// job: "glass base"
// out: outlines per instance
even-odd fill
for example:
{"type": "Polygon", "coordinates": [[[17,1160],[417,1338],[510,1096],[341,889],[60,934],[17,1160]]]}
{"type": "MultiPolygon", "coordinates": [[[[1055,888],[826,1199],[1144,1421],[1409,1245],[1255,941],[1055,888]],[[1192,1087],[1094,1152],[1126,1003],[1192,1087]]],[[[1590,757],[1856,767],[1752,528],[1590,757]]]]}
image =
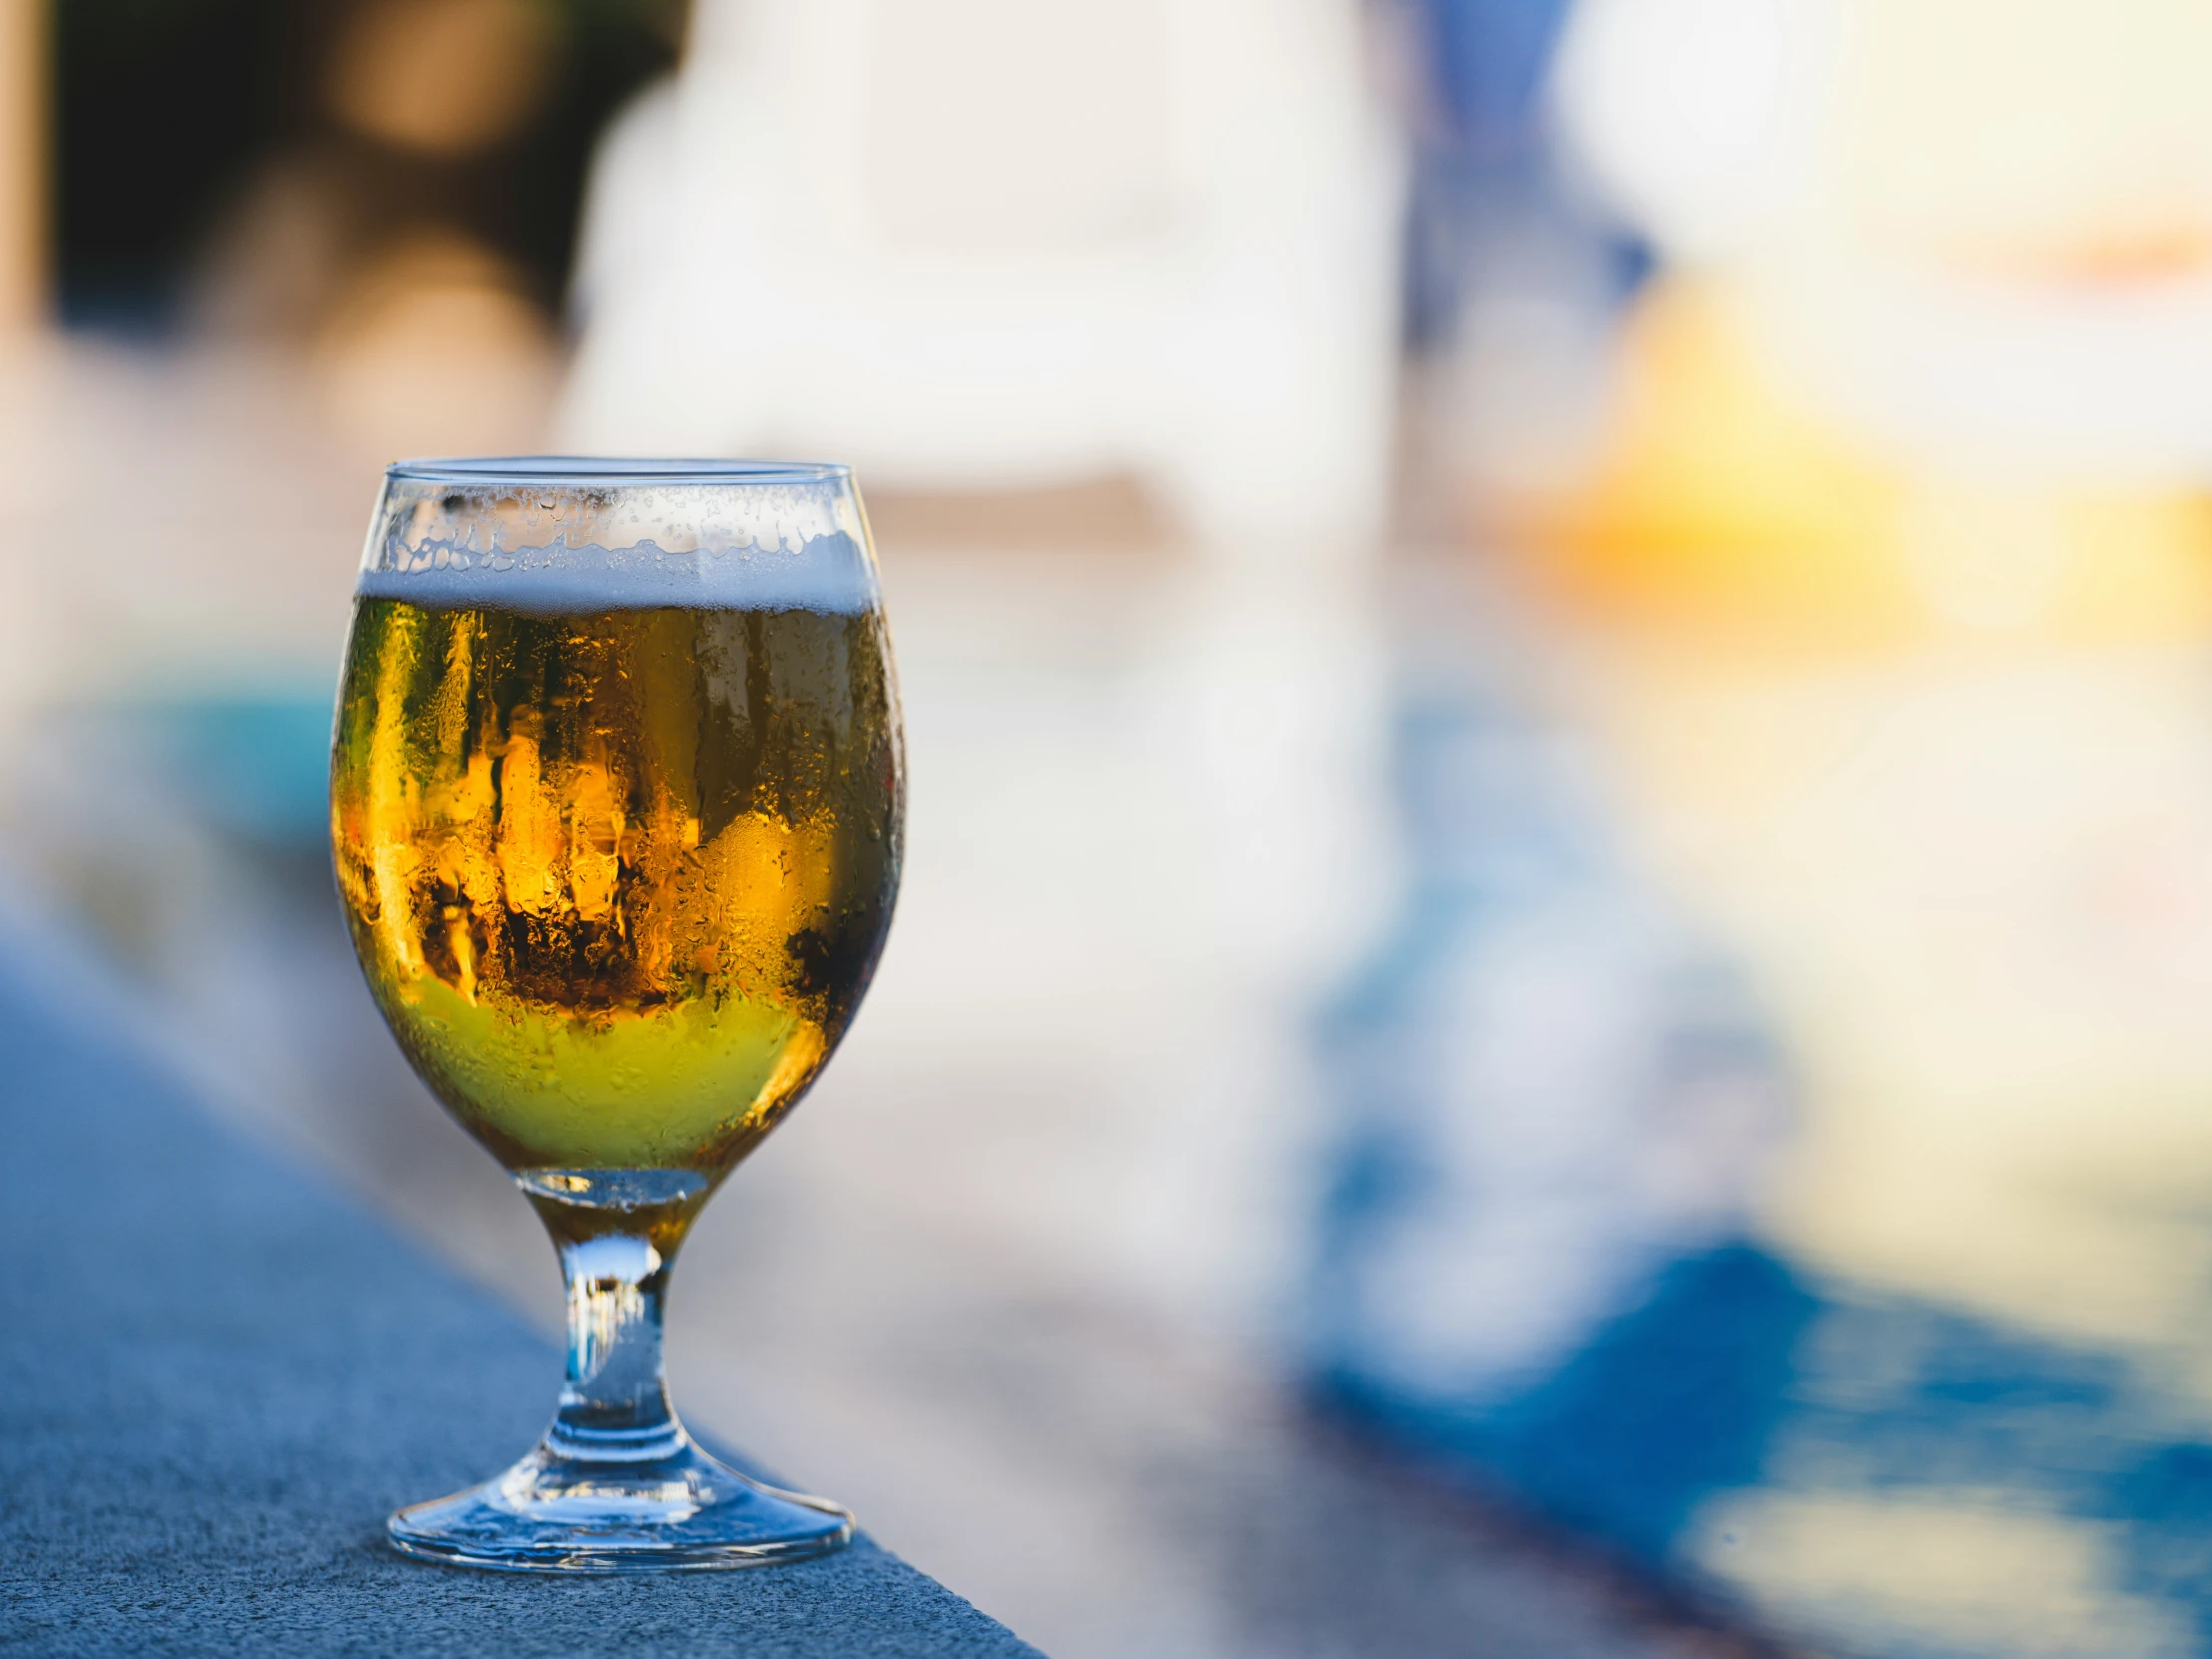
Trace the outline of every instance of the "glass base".
{"type": "Polygon", "coordinates": [[[425,1561],[493,1570],[595,1573],[729,1569],[801,1561],[844,1548],[855,1534],[852,1515],[833,1502],[768,1487],[712,1459],[685,1436],[671,1455],[648,1460],[619,1462],[565,1457],[544,1443],[507,1472],[467,1491],[400,1509],[388,1520],[389,1539],[399,1552],[425,1561]]]}

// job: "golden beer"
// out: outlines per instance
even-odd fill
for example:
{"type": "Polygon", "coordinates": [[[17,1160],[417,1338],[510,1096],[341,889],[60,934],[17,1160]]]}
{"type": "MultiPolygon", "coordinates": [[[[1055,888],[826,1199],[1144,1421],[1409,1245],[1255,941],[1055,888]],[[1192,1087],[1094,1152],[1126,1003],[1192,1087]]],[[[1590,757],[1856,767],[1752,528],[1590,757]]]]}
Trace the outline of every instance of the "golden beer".
{"type": "Polygon", "coordinates": [[[331,801],[334,863],[343,907],[370,990],[413,1066],[448,1108],[513,1174],[555,1242],[567,1291],[566,1375],[553,1421],[531,1451],[491,1480],[396,1511],[386,1525],[393,1548],[420,1560],[506,1570],[610,1572],[761,1566],[844,1548],[855,1525],[841,1505],[766,1486],[703,1451],[672,1411],[662,1360],[663,1299],[683,1237],[721,1180],[803,1095],[846,1030],[882,949],[899,878],[904,781],[897,697],[865,515],[847,469],[838,464],[525,455],[410,461],[388,467],[363,550],[333,738],[331,801]]]}
{"type": "Polygon", "coordinates": [[[874,969],[899,875],[902,760],[887,642],[877,609],[664,607],[530,611],[365,592],[357,601],[334,735],[332,817],[339,889],[373,995],[414,1065],[450,1111],[514,1171],[697,1170],[708,1187],[745,1155],[804,1092],[839,1039],[874,969]]]}

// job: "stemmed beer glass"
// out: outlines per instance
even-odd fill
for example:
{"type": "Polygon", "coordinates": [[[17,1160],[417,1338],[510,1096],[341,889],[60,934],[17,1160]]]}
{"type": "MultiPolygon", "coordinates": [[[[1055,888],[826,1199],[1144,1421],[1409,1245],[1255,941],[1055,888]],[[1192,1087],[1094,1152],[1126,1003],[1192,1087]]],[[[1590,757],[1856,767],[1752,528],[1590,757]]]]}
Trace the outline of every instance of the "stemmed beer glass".
{"type": "Polygon", "coordinates": [[[714,1189],[803,1095],[842,1035],[872,974],[890,918],[902,859],[903,750],[895,680],[866,522],[847,470],[836,465],[537,458],[401,462],[388,470],[364,554],[333,739],[332,824],[337,880],[357,953],[378,1005],[414,1067],[451,1113],[509,1170],[553,1236],[567,1287],[567,1374],[555,1418],[536,1448],[502,1476],[391,1516],[391,1541],[408,1555],[484,1568],[590,1571],[730,1567],[804,1558],[845,1545],[852,1517],[832,1502],[770,1489],[703,1453],[671,1411],[661,1359],[662,1304],[673,1256],[714,1189]]]}

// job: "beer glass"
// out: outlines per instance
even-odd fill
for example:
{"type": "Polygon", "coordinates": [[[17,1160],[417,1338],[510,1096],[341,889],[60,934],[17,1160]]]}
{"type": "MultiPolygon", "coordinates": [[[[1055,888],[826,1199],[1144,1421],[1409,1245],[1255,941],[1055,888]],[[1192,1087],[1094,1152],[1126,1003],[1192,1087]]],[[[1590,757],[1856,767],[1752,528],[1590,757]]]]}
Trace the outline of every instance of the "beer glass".
{"type": "Polygon", "coordinates": [[[553,1238],[567,1287],[567,1371],[555,1417],[535,1450],[485,1484],[393,1514],[388,1532],[404,1554],[474,1567],[605,1572],[760,1565],[834,1551],[852,1537],[852,1517],[834,1503],[769,1488],[707,1456],[674,1416],[663,1378],[662,1312],[670,1268],[687,1230],[720,1183],[800,1099],[839,1041],[872,975],[891,915],[902,856],[903,751],[894,675],[866,519],[843,466],[534,457],[402,462],[388,469],[363,558],[334,729],[331,791],[334,866],[354,945],[375,1000],[413,1066],[450,1112],[509,1170],[553,1238]]]}

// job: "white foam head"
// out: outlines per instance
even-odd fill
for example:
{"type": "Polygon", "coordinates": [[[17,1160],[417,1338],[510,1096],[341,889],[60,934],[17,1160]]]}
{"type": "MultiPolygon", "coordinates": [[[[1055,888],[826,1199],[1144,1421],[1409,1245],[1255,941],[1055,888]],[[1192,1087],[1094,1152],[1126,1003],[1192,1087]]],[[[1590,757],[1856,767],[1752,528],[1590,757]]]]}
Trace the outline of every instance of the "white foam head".
{"type": "Polygon", "coordinates": [[[863,516],[846,468],[827,465],[529,457],[513,459],[398,463],[389,469],[363,555],[358,592],[443,607],[485,607],[545,613],[664,607],[864,611],[878,603],[879,587],[863,516]]]}

